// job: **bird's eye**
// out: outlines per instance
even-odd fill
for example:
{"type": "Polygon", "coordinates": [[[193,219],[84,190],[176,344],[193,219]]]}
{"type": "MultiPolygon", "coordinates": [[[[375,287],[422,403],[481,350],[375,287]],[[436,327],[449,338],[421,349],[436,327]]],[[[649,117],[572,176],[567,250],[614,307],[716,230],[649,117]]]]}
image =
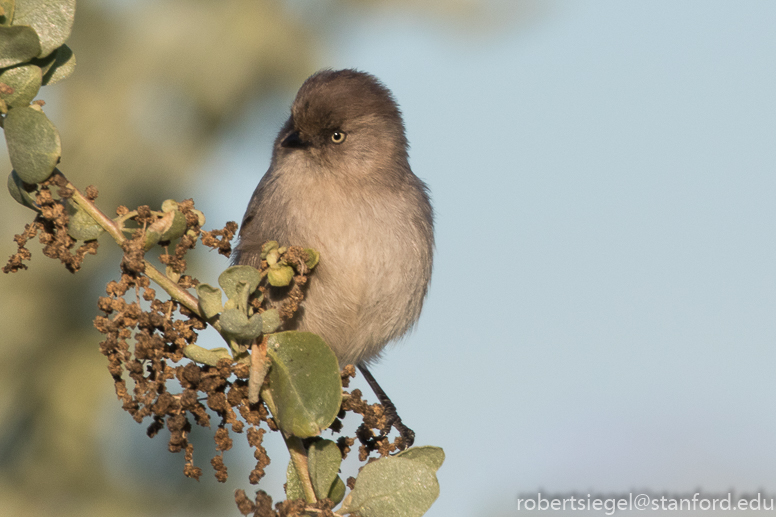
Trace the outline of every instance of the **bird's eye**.
{"type": "Polygon", "coordinates": [[[331,138],[332,142],[336,144],[340,144],[344,142],[346,138],[346,133],[339,131],[334,131],[331,136],[331,138]]]}

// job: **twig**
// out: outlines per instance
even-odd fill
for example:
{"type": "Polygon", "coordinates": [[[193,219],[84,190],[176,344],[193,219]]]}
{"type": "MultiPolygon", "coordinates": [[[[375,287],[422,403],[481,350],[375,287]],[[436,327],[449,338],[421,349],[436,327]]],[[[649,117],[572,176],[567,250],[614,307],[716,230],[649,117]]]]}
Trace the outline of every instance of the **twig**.
{"type": "Polygon", "coordinates": [[[260,343],[253,343],[251,349],[251,365],[249,381],[248,399],[251,404],[258,403],[261,389],[270,366],[270,362],[267,355],[267,336],[264,335],[260,343]]]}
{"type": "MultiPolygon", "coordinates": [[[[55,172],[67,181],[66,188],[72,191],[71,200],[87,213],[120,245],[124,244],[128,239],[122,234],[122,228],[97,207],[94,203],[83,195],[61,172],[55,172]]],[[[167,292],[173,300],[179,303],[198,316],[202,318],[196,297],[157,269],[144,258],[145,274],[167,292]]],[[[220,332],[220,326],[217,322],[211,326],[220,332]]]]}
{"type": "Polygon", "coordinates": [[[316,504],[317,500],[309,473],[308,466],[308,458],[303,444],[301,439],[295,436],[287,436],[284,432],[283,435],[293,464],[303,489],[305,495],[305,499],[308,504],[316,504]]]}

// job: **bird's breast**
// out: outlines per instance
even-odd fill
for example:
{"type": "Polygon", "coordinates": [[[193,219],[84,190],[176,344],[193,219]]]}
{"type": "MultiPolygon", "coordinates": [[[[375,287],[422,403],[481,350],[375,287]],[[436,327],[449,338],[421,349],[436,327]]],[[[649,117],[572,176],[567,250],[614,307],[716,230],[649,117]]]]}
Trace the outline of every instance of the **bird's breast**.
{"type": "Polygon", "coordinates": [[[394,199],[390,192],[378,192],[365,190],[332,188],[331,181],[315,186],[313,181],[301,196],[286,202],[289,243],[318,249],[322,257],[308,286],[298,328],[320,334],[334,350],[342,364],[360,362],[375,356],[386,343],[404,333],[417,319],[428,279],[419,245],[423,236],[412,224],[409,211],[398,196],[394,199]]]}

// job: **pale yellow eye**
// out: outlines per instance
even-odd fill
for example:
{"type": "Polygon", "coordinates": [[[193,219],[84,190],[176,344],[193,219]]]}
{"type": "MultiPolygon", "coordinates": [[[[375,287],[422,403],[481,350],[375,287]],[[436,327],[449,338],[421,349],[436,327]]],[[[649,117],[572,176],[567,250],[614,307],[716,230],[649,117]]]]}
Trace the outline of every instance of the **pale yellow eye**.
{"type": "Polygon", "coordinates": [[[334,131],[331,136],[331,138],[332,142],[336,144],[340,144],[345,141],[346,137],[346,133],[339,131],[334,131]]]}

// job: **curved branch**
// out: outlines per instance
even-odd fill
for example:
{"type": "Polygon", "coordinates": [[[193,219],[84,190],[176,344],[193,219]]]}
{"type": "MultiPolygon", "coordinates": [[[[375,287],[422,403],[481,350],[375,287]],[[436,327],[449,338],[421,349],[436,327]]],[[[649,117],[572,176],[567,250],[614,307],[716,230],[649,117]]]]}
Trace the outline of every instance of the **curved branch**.
{"type": "MultiPolygon", "coordinates": [[[[65,188],[72,190],[71,200],[87,213],[121,246],[128,239],[123,235],[122,228],[102,211],[89,199],[80,192],[58,169],[54,174],[59,174],[66,183],[65,188]]],[[[172,299],[185,307],[191,312],[204,319],[200,312],[197,298],[188,291],[154,267],[154,266],[144,259],[145,269],[145,274],[169,294],[172,299]]],[[[220,332],[220,327],[216,322],[213,327],[220,332]]]]}

